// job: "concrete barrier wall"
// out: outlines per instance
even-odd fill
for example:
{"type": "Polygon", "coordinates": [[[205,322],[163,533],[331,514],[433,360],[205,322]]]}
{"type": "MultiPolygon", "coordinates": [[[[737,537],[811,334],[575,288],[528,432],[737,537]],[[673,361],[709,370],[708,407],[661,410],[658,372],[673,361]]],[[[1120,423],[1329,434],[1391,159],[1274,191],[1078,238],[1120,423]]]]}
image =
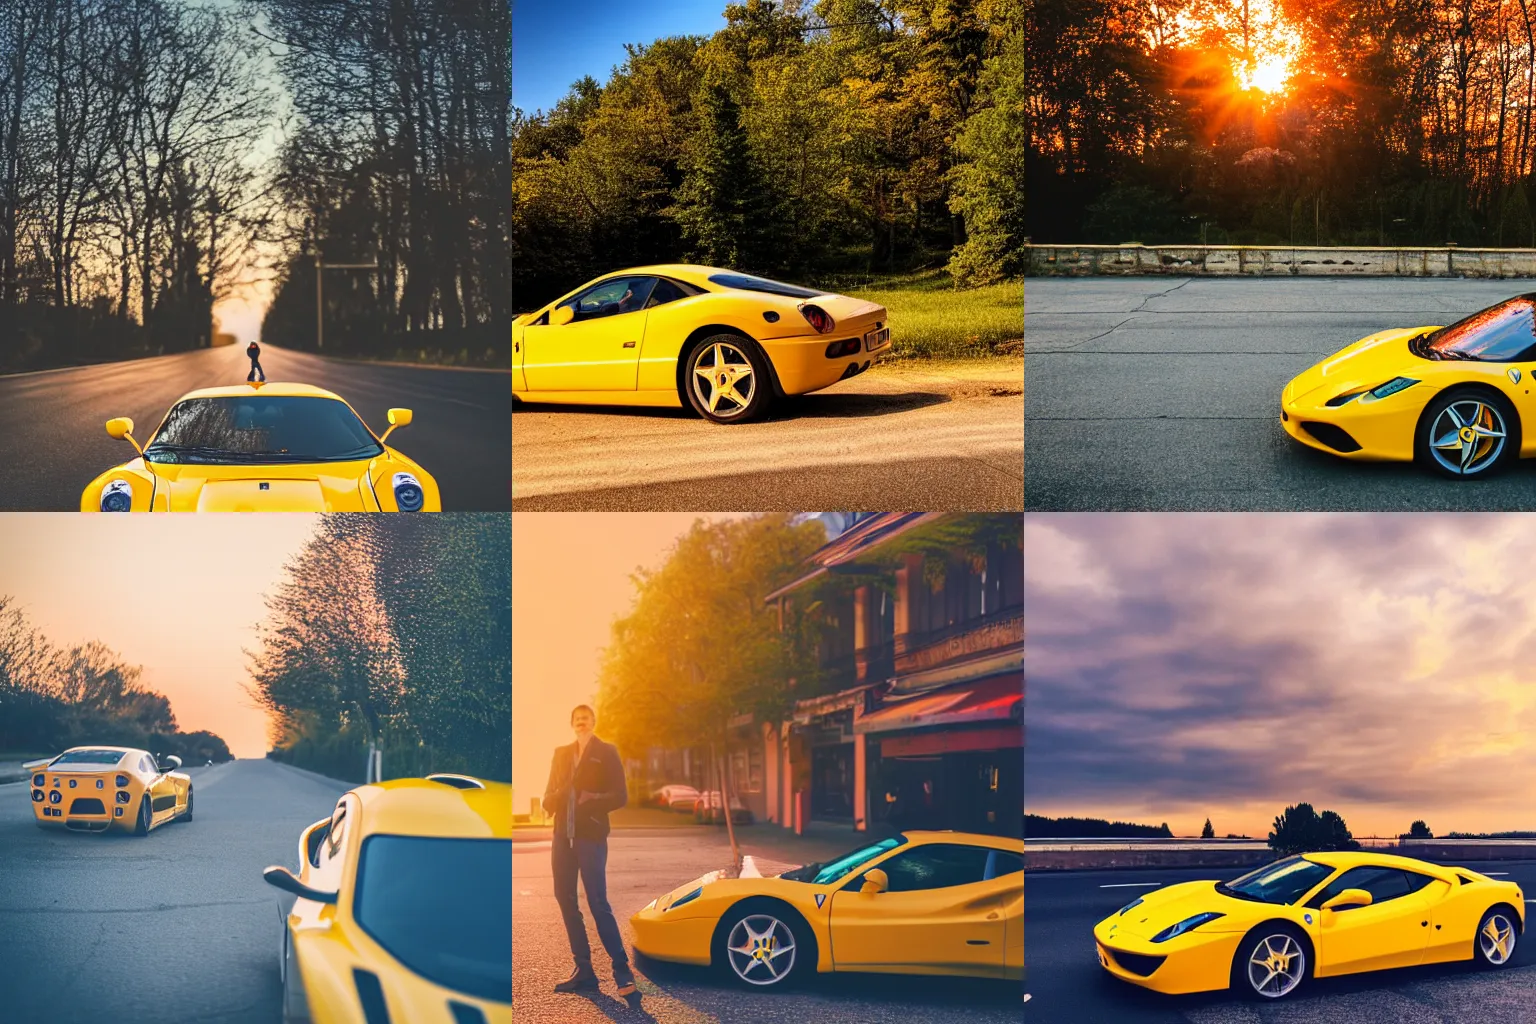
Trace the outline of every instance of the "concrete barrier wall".
{"type": "Polygon", "coordinates": [[[1186,276],[1389,276],[1495,278],[1536,277],[1536,249],[1369,247],[1167,246],[1121,245],[1034,245],[1027,245],[1026,274],[1037,276],[1077,276],[1159,274],[1186,276]]]}
{"type": "MultiPolygon", "coordinates": [[[[1132,868],[1186,868],[1191,867],[1238,868],[1258,866],[1278,858],[1267,849],[1228,849],[1212,848],[1060,849],[1031,850],[1026,844],[1025,871],[1098,870],[1132,868]]],[[[1536,842],[1504,841],[1462,843],[1447,842],[1416,842],[1399,847],[1377,847],[1378,852],[1399,854],[1438,863],[1474,866],[1479,861],[1536,859],[1536,842]]]]}

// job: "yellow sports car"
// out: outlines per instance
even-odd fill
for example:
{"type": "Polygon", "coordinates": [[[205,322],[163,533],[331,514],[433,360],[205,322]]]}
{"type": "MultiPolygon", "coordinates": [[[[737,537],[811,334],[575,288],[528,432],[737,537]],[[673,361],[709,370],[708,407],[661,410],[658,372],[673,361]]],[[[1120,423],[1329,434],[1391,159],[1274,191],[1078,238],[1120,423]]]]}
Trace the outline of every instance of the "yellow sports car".
{"type": "Polygon", "coordinates": [[[812,864],[769,878],[725,878],[718,871],[691,881],[654,900],[631,918],[635,950],[653,959],[714,967],[745,985],[760,989],[782,986],[810,972],[862,972],[968,976],[1023,980],[1023,840],[945,831],[910,831],[866,845],[826,864],[812,864]]]}
{"type": "Polygon", "coordinates": [[[513,399],[542,402],[644,406],[689,407],[718,424],[743,421],[762,413],[774,396],[810,393],[862,372],[890,349],[886,310],[878,304],[718,268],[689,265],[660,265],[634,268],[606,275],[513,322],[513,399]]]}
{"type": "Polygon", "coordinates": [[[38,826],[59,827],[75,831],[104,832],[113,828],[143,836],[156,827],[175,821],[193,820],[193,787],[189,775],[178,771],[182,760],[173,756],[158,760],[145,750],[122,747],[72,747],[56,757],[24,762],[23,767],[31,772],[31,801],[38,826]]]}
{"type": "Polygon", "coordinates": [[[81,512],[188,511],[441,511],[436,480],[415,462],[384,443],[393,431],[412,422],[412,410],[399,408],[388,410],[389,429],[376,436],[349,405],[333,392],[303,384],[260,382],[192,391],[175,403],[145,445],[135,439],[133,420],[122,416],[105,423],[109,436],[130,441],[139,457],[101,474],[83,490],[81,512]]]}
{"type": "Polygon", "coordinates": [[[1173,994],[1229,989],[1260,999],[1278,999],[1294,993],[1306,979],[1441,962],[1472,960],[1489,968],[1508,965],[1524,925],[1524,895],[1518,886],[1459,867],[1447,867],[1401,856],[1364,852],[1333,852],[1287,857],[1227,883],[1199,881],[1170,885],[1136,899],[1094,927],[1099,963],[1114,977],[1160,992],[1173,994]]]}
{"type": "Polygon", "coordinates": [[[298,843],[299,875],[277,865],[264,870],[265,881],[298,897],[282,922],[283,1021],[322,1024],[376,1024],[390,1020],[426,1024],[511,1024],[511,791],[508,785],[461,775],[437,774],[421,779],[400,779],[358,787],[341,796],[332,814],[303,830],[298,843]]]}
{"type": "Polygon", "coordinates": [[[1527,436],[1522,428],[1526,419],[1536,424],[1536,398],[1532,394],[1532,375],[1536,370],[1536,292],[1511,298],[1445,327],[1427,326],[1383,331],[1361,339],[1303,372],[1288,383],[1281,398],[1281,424],[1293,438],[1314,448],[1360,460],[1414,461],[1456,480],[1488,476],[1515,458],[1536,456],[1536,428],[1527,436]]]}

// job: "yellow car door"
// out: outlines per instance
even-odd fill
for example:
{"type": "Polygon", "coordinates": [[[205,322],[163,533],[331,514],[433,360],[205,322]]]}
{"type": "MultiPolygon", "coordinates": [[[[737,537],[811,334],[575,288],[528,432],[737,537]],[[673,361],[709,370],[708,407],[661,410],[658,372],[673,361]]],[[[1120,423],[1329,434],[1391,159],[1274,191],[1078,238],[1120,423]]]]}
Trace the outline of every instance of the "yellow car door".
{"type": "Polygon", "coordinates": [[[867,869],[833,894],[830,922],[834,970],[905,972],[999,976],[1004,973],[1005,914],[1021,889],[1021,877],[986,879],[989,851],[986,847],[934,842],[901,851],[874,866],[886,877],[886,891],[870,891],[867,869]]]}
{"type": "Polygon", "coordinates": [[[1393,867],[1362,866],[1347,870],[1305,904],[1320,915],[1316,975],[1325,976],[1417,965],[1422,960],[1431,935],[1430,908],[1422,890],[1424,877],[1393,867]],[[1324,905],[1347,889],[1365,890],[1373,899],[1369,905],[1324,909],[1324,905]]]}
{"type": "Polygon", "coordinates": [[[522,364],[528,392],[601,391],[634,391],[639,357],[647,319],[645,307],[656,278],[629,276],[604,280],[551,310],[548,315],[522,329],[522,364]]]}

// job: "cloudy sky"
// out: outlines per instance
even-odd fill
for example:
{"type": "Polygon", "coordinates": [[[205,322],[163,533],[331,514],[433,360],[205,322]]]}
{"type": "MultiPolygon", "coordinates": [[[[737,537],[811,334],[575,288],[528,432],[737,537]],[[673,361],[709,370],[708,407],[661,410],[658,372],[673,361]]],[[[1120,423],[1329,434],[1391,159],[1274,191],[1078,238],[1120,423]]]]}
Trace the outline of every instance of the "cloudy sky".
{"type": "Polygon", "coordinates": [[[1030,515],[1026,525],[1026,806],[1032,814],[1090,816],[1169,824],[1176,834],[1195,834],[1209,815],[1217,832],[1264,836],[1283,806],[1303,800],[1342,813],[1355,835],[1396,835],[1421,817],[1438,833],[1536,828],[1536,525],[1528,515],[1326,515],[1030,515]]]}

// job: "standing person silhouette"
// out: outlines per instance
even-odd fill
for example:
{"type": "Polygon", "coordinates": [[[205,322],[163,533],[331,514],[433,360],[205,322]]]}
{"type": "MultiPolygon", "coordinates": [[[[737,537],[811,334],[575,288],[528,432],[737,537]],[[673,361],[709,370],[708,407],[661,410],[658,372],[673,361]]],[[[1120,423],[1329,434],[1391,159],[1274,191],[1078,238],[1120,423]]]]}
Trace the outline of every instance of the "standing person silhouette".
{"type": "Polygon", "coordinates": [[[590,944],[577,900],[578,875],[600,938],[610,958],[619,995],[626,998],[636,992],[635,981],[606,892],[608,813],[624,806],[628,798],[622,762],[615,747],[594,735],[595,713],[586,705],[579,705],[571,711],[570,722],[576,738],[574,743],[556,748],[543,801],[545,811],[554,815],[552,865],[554,889],[575,963],[575,973],[555,986],[556,992],[572,992],[599,987],[592,964],[590,944]]]}
{"type": "Polygon", "coordinates": [[[260,347],[254,339],[247,348],[246,352],[251,364],[251,368],[247,378],[247,382],[259,380],[265,382],[266,378],[259,361],[260,347]]]}

